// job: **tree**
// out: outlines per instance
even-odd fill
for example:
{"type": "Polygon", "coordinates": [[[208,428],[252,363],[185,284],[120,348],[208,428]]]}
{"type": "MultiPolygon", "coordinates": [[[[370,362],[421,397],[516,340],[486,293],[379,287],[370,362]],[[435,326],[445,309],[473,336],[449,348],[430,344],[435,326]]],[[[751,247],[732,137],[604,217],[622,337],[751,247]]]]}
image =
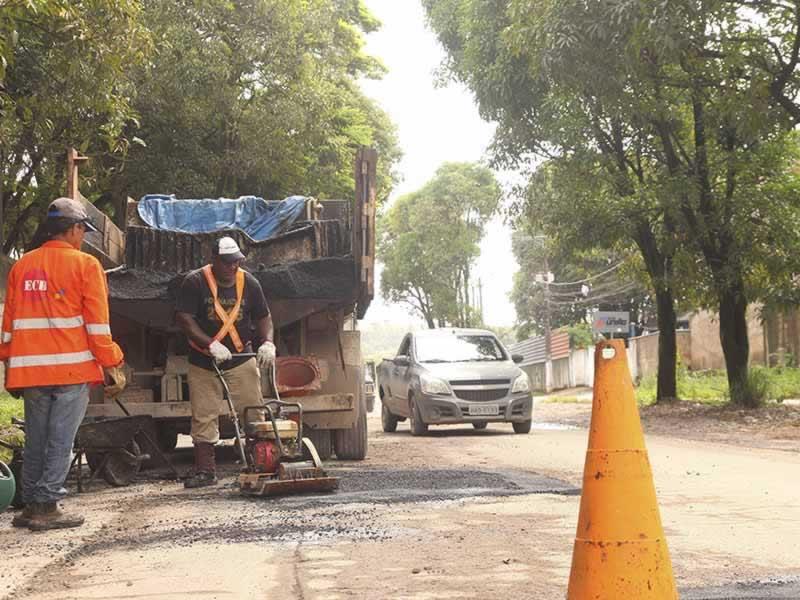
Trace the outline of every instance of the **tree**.
{"type": "MultiPolygon", "coordinates": [[[[49,201],[63,192],[66,149],[70,145],[94,156],[123,157],[130,142],[123,129],[136,118],[129,102],[133,92],[126,78],[127,69],[143,61],[149,49],[149,37],[140,24],[138,3],[134,0],[84,0],[77,2],[50,0],[12,1],[0,7],[0,160],[0,202],[3,206],[4,252],[22,248],[32,232],[32,223],[49,201]]],[[[90,186],[104,175],[101,170],[92,168],[86,172],[90,186]]]]}
{"type": "Polygon", "coordinates": [[[357,146],[375,146],[379,153],[378,200],[385,199],[395,180],[393,170],[399,155],[395,130],[385,113],[362,93],[355,82],[361,77],[381,77],[383,66],[363,52],[363,35],[380,26],[359,1],[314,0],[302,3],[279,0],[210,0],[144,1],[144,20],[160,43],[151,61],[130,73],[138,91],[134,104],[142,124],[134,130],[144,144],[134,148],[114,187],[136,197],[146,193],[173,193],[185,197],[237,196],[250,193],[276,199],[291,194],[307,194],[322,198],[350,198],[354,187],[352,163],[357,146]]]}
{"type": "Polygon", "coordinates": [[[378,167],[378,200],[385,199],[396,179],[395,165],[400,156],[395,130],[387,115],[356,86],[360,77],[380,77],[383,66],[363,52],[364,34],[380,26],[359,0],[311,0],[302,3],[273,0],[176,0],[10,0],[0,3],[0,198],[4,209],[5,253],[24,248],[43,207],[64,190],[66,148],[72,145],[92,159],[81,172],[81,191],[99,207],[110,212],[116,200],[153,192],[171,192],[190,197],[257,194],[273,199],[300,192],[322,198],[350,198],[354,187],[352,161],[357,146],[376,146],[381,158],[378,167]]]}
{"type": "Polygon", "coordinates": [[[379,256],[384,266],[381,278],[382,293],[389,301],[405,303],[424,318],[430,328],[451,324],[464,327],[478,324],[481,317],[473,307],[471,270],[474,260],[478,257],[486,223],[496,213],[501,196],[500,187],[489,169],[472,163],[447,163],[438,169],[434,177],[421,189],[398,199],[381,220],[379,256]]]}
{"type": "MultiPolygon", "coordinates": [[[[640,249],[657,300],[660,327],[658,399],[674,398],[677,394],[675,371],[676,352],[674,299],[670,231],[665,231],[671,224],[655,195],[641,193],[647,182],[642,126],[625,118],[628,108],[625,97],[616,86],[612,67],[604,64],[613,53],[598,42],[591,48],[580,47],[581,56],[561,56],[573,50],[564,45],[555,22],[564,12],[557,6],[548,7],[516,1],[450,0],[444,2],[424,1],[432,25],[448,53],[447,69],[451,76],[467,85],[474,92],[483,117],[498,123],[494,148],[495,160],[504,167],[528,170],[532,179],[522,198],[518,216],[544,228],[549,237],[559,239],[559,244],[589,249],[597,245],[611,251],[624,236],[640,249]],[[548,167],[534,174],[530,165],[535,156],[549,160],[548,167]],[[539,34],[545,39],[521,39],[526,26],[533,29],[531,36],[539,34]],[[641,200],[651,201],[651,206],[641,207],[641,200]],[[598,99],[610,96],[615,99],[606,103],[598,99]]],[[[570,31],[570,41],[579,34],[570,31]]]]}
{"type": "MultiPolygon", "coordinates": [[[[449,54],[449,71],[472,88],[486,117],[500,122],[496,144],[499,157],[518,163],[536,155],[548,158],[567,183],[596,189],[594,209],[588,213],[595,222],[616,213],[627,237],[638,247],[656,295],[660,331],[659,398],[675,390],[674,363],[675,281],[692,279],[693,294],[719,309],[720,333],[733,400],[748,404],[746,306],[759,287],[751,274],[763,274],[767,262],[763,244],[778,216],[785,216],[792,203],[790,165],[793,143],[770,87],[753,83],[760,81],[750,63],[774,62],[773,55],[754,57],[759,45],[748,46],[747,59],[736,52],[754,28],[743,7],[762,3],[688,0],[667,5],[632,0],[610,4],[561,1],[556,2],[461,0],[425,1],[430,18],[449,54]],[[694,264],[683,260],[687,250],[700,256],[703,264],[676,275],[675,267],[694,264]],[[664,362],[670,362],[671,377],[662,379],[664,362]],[[754,233],[753,214],[759,217],[754,233]]],[[[771,20],[766,27],[783,28],[779,43],[785,48],[796,22],[771,20]]]]}

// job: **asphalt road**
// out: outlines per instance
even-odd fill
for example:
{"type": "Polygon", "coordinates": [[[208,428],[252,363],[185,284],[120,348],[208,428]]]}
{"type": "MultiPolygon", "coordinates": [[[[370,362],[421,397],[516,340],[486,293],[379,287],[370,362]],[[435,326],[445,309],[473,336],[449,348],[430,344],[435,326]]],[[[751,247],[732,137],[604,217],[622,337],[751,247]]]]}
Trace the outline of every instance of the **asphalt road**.
{"type": "MultiPolygon", "coordinates": [[[[370,457],[362,463],[330,461],[330,472],[341,479],[338,493],[273,499],[253,499],[240,496],[231,485],[236,469],[231,448],[218,449],[227,477],[219,487],[191,491],[151,473],[130,488],[114,489],[97,482],[89,493],[69,498],[69,505],[84,512],[88,523],[79,530],[34,534],[10,528],[11,512],[0,515],[0,593],[10,598],[262,598],[334,600],[338,598],[564,598],[577,516],[586,431],[544,424],[529,435],[516,435],[505,425],[478,432],[466,427],[448,427],[421,438],[411,438],[404,423],[395,435],[380,432],[377,418],[370,418],[370,457]]],[[[800,454],[652,437],[648,441],[665,529],[681,597],[693,600],[800,598],[800,512],[797,481],[800,454]]],[[[185,449],[175,457],[185,467],[191,457],[185,449]]]]}

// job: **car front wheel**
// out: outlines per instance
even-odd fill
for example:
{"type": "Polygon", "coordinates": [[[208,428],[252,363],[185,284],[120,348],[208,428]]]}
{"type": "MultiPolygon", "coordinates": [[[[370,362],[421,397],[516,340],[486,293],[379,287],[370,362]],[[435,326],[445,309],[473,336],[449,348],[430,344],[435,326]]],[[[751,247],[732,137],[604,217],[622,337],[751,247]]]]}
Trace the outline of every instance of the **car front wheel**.
{"type": "Polygon", "coordinates": [[[512,423],[513,429],[515,433],[520,434],[527,434],[530,432],[532,424],[532,420],[527,420],[525,421],[512,423]]]}
{"type": "Polygon", "coordinates": [[[390,433],[395,432],[397,428],[398,420],[388,409],[386,405],[382,403],[381,416],[382,427],[384,432],[390,433]]]}
{"type": "Polygon", "coordinates": [[[410,404],[409,411],[410,416],[409,419],[410,428],[412,436],[420,436],[425,434],[428,430],[428,425],[422,421],[421,415],[417,404],[411,396],[408,403],[410,404]]]}

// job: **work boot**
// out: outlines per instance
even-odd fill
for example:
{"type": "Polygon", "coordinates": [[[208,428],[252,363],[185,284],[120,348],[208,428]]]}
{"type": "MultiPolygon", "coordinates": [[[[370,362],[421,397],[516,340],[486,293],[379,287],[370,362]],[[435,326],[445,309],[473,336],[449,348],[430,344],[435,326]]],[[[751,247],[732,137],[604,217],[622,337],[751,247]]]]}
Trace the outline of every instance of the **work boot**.
{"type": "Polygon", "coordinates": [[[196,488],[216,485],[218,482],[216,476],[214,445],[210,443],[196,442],[194,446],[195,472],[193,475],[184,481],[184,488],[196,488]]]}
{"type": "Polygon", "coordinates": [[[19,514],[15,515],[12,521],[12,527],[25,528],[29,527],[30,522],[33,516],[32,506],[29,502],[19,514]]]}
{"type": "Polygon", "coordinates": [[[44,531],[54,529],[72,528],[81,526],[84,522],[84,518],[79,515],[64,512],[59,509],[56,502],[50,502],[46,503],[33,503],[32,508],[32,516],[28,526],[31,531],[44,531]]]}

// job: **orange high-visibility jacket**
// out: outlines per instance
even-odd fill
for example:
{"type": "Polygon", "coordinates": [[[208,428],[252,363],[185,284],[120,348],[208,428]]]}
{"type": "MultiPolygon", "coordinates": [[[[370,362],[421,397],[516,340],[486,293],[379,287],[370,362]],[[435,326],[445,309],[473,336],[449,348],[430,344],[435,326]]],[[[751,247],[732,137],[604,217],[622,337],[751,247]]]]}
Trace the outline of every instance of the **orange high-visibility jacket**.
{"type": "Polygon", "coordinates": [[[104,271],[98,260],[62,241],[49,241],[39,248],[23,255],[13,266],[8,277],[6,299],[0,336],[0,360],[7,361],[5,388],[10,389],[56,385],[103,382],[103,367],[118,366],[123,360],[123,352],[112,339],[109,323],[108,290],[104,271]]]}

